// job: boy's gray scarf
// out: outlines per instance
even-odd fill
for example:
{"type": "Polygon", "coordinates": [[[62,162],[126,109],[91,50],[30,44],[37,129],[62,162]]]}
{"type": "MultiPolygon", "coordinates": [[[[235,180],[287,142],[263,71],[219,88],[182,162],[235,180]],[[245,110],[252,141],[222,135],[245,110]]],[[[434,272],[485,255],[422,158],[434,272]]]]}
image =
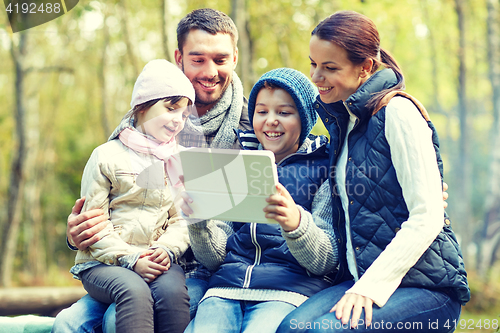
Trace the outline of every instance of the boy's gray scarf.
{"type": "Polygon", "coordinates": [[[194,120],[189,117],[181,134],[187,134],[190,136],[199,136],[201,141],[198,145],[190,145],[201,147],[206,147],[211,140],[210,148],[232,148],[236,139],[236,135],[234,129],[238,128],[243,106],[244,97],[242,84],[235,71],[230,85],[223,94],[221,98],[214,107],[201,117],[194,120]]]}

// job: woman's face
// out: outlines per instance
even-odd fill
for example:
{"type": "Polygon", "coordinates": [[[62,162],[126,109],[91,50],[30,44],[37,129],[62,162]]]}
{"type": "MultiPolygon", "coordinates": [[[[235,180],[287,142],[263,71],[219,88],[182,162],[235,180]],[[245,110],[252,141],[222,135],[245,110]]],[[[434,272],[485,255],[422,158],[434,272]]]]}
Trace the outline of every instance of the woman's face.
{"type": "Polygon", "coordinates": [[[320,39],[316,36],[312,36],[310,42],[310,58],[311,62],[310,75],[313,83],[317,85],[321,100],[326,103],[333,103],[340,100],[344,101],[352,94],[366,81],[369,76],[366,70],[364,70],[363,65],[355,65],[347,58],[347,51],[343,48],[332,42],[320,39]]]}

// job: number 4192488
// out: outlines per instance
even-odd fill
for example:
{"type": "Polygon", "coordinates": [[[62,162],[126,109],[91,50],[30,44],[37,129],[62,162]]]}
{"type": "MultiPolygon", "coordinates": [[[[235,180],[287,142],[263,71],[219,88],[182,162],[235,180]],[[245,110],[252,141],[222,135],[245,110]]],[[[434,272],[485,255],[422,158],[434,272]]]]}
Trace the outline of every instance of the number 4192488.
{"type": "Polygon", "coordinates": [[[10,14],[13,12],[18,13],[30,14],[43,13],[60,13],[61,9],[61,4],[59,3],[51,4],[53,3],[41,3],[38,7],[36,3],[22,3],[21,5],[18,3],[14,4],[9,3],[5,10],[10,14]]]}
{"type": "Polygon", "coordinates": [[[455,328],[459,327],[461,329],[498,329],[499,325],[499,319],[481,319],[476,322],[474,319],[460,319],[459,321],[455,320],[447,320],[443,327],[448,328],[455,328]]]}

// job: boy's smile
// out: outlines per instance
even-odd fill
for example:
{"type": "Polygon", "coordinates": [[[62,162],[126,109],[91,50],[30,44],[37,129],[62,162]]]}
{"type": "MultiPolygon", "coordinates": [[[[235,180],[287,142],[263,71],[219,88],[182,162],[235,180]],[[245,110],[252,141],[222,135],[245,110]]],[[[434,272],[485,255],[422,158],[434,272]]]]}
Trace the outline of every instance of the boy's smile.
{"type": "Polygon", "coordinates": [[[278,88],[262,88],[257,95],[254,115],[253,120],[253,127],[259,142],[263,145],[264,149],[271,150],[275,155],[276,162],[280,162],[282,159],[298,150],[298,144],[301,131],[301,123],[300,116],[293,98],[285,90],[278,88]]]}
{"type": "Polygon", "coordinates": [[[280,137],[280,136],[284,134],[280,132],[264,132],[265,135],[271,139],[280,137]]]}

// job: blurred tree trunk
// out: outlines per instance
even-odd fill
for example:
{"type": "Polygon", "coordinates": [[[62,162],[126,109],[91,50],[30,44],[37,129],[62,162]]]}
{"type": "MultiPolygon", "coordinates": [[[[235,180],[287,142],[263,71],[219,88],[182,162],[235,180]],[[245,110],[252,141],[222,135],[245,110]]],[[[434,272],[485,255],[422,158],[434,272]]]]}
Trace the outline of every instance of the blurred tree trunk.
{"type": "Polygon", "coordinates": [[[165,59],[175,64],[174,53],[170,48],[169,42],[170,38],[171,18],[169,7],[169,0],[160,0],[162,5],[162,29],[161,27],[162,34],[163,48],[165,56],[165,59]]]}
{"type": "Polygon", "coordinates": [[[465,17],[464,13],[465,5],[465,0],[455,0],[455,8],[457,16],[457,21],[459,37],[458,61],[459,65],[457,93],[458,99],[458,112],[460,131],[458,154],[457,172],[456,185],[458,188],[457,196],[461,199],[461,203],[457,208],[457,215],[455,218],[457,221],[457,231],[461,238],[461,243],[463,250],[464,260],[469,263],[467,251],[472,237],[473,229],[471,213],[471,198],[470,194],[471,188],[470,184],[471,178],[470,166],[469,145],[470,140],[468,130],[466,78],[466,58],[465,17]]]}
{"type": "Polygon", "coordinates": [[[292,67],[290,53],[289,47],[285,41],[286,39],[286,35],[290,33],[288,28],[289,27],[280,25],[280,26],[275,27],[276,30],[279,37],[278,40],[278,48],[281,58],[282,61],[285,67],[292,67]]]}
{"type": "Polygon", "coordinates": [[[500,123],[500,66],[499,62],[500,56],[500,0],[487,0],[487,7],[488,12],[487,23],[488,56],[489,72],[489,77],[492,88],[493,121],[492,132],[491,157],[489,179],[489,187],[485,202],[485,212],[478,259],[479,273],[485,280],[488,276],[488,273],[495,260],[495,253],[500,244],[500,123]]]}
{"type": "MultiPolygon", "coordinates": [[[[122,31],[124,39],[126,44],[128,57],[132,66],[134,80],[139,75],[140,67],[138,64],[136,55],[135,54],[134,47],[130,35],[127,6],[125,0],[122,0],[117,3],[120,9],[120,13],[122,25],[122,31]]],[[[109,43],[109,36],[108,41],[109,43]]]]}
{"type": "Polygon", "coordinates": [[[23,233],[25,246],[22,247],[26,252],[26,264],[22,266],[36,281],[43,278],[44,270],[46,263],[45,248],[43,245],[43,234],[41,204],[41,188],[40,184],[43,179],[41,173],[44,167],[43,154],[40,153],[40,119],[38,94],[27,98],[26,105],[29,111],[26,116],[28,133],[27,140],[27,153],[25,166],[26,174],[23,202],[24,211],[23,214],[23,233]]]}
{"type": "MultiPolygon", "coordinates": [[[[435,38],[434,33],[434,29],[428,28],[428,36],[430,52],[430,58],[432,69],[431,74],[431,79],[433,95],[433,105],[429,109],[430,111],[448,116],[448,115],[443,109],[440,102],[440,87],[438,77],[439,69],[436,46],[435,38]]],[[[424,22],[427,27],[432,27],[431,19],[429,15],[428,0],[421,0],[420,3],[422,9],[424,22]]]]}
{"type": "Polygon", "coordinates": [[[238,63],[237,67],[238,73],[243,85],[245,95],[248,95],[254,83],[254,75],[252,65],[252,50],[248,24],[248,14],[246,8],[246,0],[232,0],[232,12],[231,16],[237,28],[239,36],[238,47],[238,63]]]}
{"type": "Polygon", "coordinates": [[[103,45],[102,52],[101,61],[99,69],[99,77],[101,93],[101,124],[103,129],[105,141],[108,137],[111,134],[108,115],[107,114],[107,101],[108,97],[107,90],[106,70],[107,62],[107,50],[109,42],[109,32],[106,23],[107,15],[104,15],[103,34],[103,45]]]}
{"type": "Polygon", "coordinates": [[[489,77],[492,87],[493,116],[494,116],[493,132],[499,136],[500,124],[500,62],[499,64],[500,56],[500,0],[488,0],[487,3],[488,17],[487,21],[488,45],[488,62],[490,70],[489,73],[489,77]]]}
{"type": "MultiPolygon", "coordinates": [[[[44,129],[43,118],[40,113],[40,102],[41,98],[39,88],[47,80],[47,76],[54,73],[73,73],[72,68],[60,66],[46,66],[42,67],[25,67],[26,82],[30,82],[31,89],[26,88],[24,96],[26,111],[25,119],[26,123],[26,144],[25,175],[22,202],[22,237],[20,238],[23,242],[17,257],[22,262],[20,268],[36,285],[46,278],[47,256],[46,245],[52,235],[46,233],[44,226],[42,207],[42,191],[48,187],[43,185],[46,181],[48,164],[53,162],[53,156],[50,152],[54,149],[54,137],[58,135],[57,131],[53,131],[53,121],[47,121],[44,129]]],[[[51,116],[44,112],[45,119],[55,119],[59,105],[59,96],[51,100],[51,116]]]]}
{"type": "Polygon", "coordinates": [[[15,69],[15,108],[14,112],[16,125],[17,148],[14,152],[13,163],[12,161],[10,180],[8,195],[8,217],[2,235],[2,241],[0,245],[0,251],[2,258],[0,266],[0,286],[7,287],[11,286],[12,282],[12,275],[21,219],[21,215],[22,191],[24,186],[25,174],[26,146],[26,124],[25,117],[26,113],[25,100],[25,78],[26,74],[24,66],[26,54],[28,34],[25,32],[19,32],[19,42],[17,46],[11,42],[11,54],[15,69]]]}

